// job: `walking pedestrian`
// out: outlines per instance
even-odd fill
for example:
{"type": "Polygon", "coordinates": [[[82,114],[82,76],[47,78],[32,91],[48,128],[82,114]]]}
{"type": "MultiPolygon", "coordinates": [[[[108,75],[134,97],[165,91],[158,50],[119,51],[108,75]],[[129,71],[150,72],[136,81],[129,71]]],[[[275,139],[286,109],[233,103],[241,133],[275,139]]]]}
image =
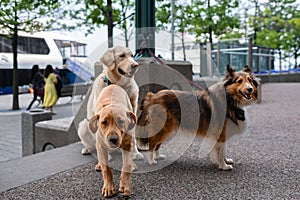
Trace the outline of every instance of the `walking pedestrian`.
{"type": "Polygon", "coordinates": [[[56,91],[55,84],[57,83],[57,79],[52,66],[51,65],[47,65],[44,74],[45,82],[46,82],[45,86],[45,90],[43,106],[44,106],[45,110],[50,110],[54,115],[53,111],[53,107],[56,103],[58,99],[57,93],[56,91]]]}
{"type": "Polygon", "coordinates": [[[31,80],[33,91],[33,98],[26,110],[30,110],[33,104],[37,99],[38,95],[41,99],[43,103],[44,93],[44,84],[45,84],[43,75],[42,74],[38,65],[33,65],[32,69],[31,70],[31,80]]]}

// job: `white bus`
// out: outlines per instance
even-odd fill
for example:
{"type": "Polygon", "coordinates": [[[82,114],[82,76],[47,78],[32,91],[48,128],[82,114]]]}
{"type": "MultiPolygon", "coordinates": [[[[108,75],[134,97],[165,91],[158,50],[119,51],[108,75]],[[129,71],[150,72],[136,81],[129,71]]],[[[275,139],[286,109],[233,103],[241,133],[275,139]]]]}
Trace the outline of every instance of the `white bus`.
{"type": "MultiPolygon", "coordinates": [[[[30,71],[33,65],[38,64],[42,71],[49,64],[56,68],[60,69],[60,73],[64,84],[72,84],[77,82],[85,81],[76,77],[76,75],[66,68],[65,63],[66,59],[69,58],[78,60],[83,62],[86,57],[86,44],[81,42],[77,42],[65,36],[50,32],[38,32],[33,34],[25,33],[20,33],[18,43],[18,70],[19,86],[27,86],[30,82],[30,71]]],[[[12,41],[3,35],[0,34],[0,94],[8,94],[12,93],[13,65],[12,41]]]]}

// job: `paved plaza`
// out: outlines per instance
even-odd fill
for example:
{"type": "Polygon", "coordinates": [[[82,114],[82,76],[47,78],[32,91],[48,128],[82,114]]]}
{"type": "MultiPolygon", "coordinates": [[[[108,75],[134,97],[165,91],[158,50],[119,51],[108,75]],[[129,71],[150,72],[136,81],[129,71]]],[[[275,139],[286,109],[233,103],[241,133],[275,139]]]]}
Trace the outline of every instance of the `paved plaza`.
{"type": "MultiPolygon", "coordinates": [[[[21,113],[24,112],[32,99],[33,95],[31,94],[19,94],[19,102],[20,110],[12,111],[12,95],[0,95],[0,116],[1,124],[0,139],[1,137],[0,144],[0,162],[6,161],[8,160],[22,157],[21,136],[21,113]]],[[[60,99],[57,104],[54,108],[54,112],[57,114],[51,118],[55,119],[73,116],[76,112],[81,102],[80,96],[77,96],[72,99],[71,97],[64,97],[60,99]]],[[[37,100],[32,109],[41,109],[41,105],[38,105],[37,100]]]]}
{"type": "MultiPolygon", "coordinates": [[[[199,158],[199,141],[193,142],[185,152],[173,162],[160,169],[145,173],[138,170],[132,175],[132,194],[131,199],[296,199],[300,199],[300,191],[299,187],[300,173],[300,88],[300,83],[274,83],[262,85],[262,102],[249,108],[249,127],[247,133],[233,138],[228,142],[227,155],[234,160],[234,169],[230,171],[220,171],[207,157],[199,158]]],[[[3,108],[2,101],[3,96],[0,96],[1,100],[0,115],[1,130],[0,163],[0,199],[101,199],[102,178],[100,173],[94,171],[95,159],[91,156],[86,157],[80,155],[81,144],[80,143],[20,159],[14,159],[20,156],[20,137],[21,133],[20,126],[20,115],[26,106],[21,103],[22,111],[8,111],[3,108]],[[69,169],[63,168],[61,162],[70,162],[76,159],[85,161],[69,169]],[[21,179],[25,182],[18,185],[7,187],[8,183],[20,182],[21,179]],[[29,179],[30,175],[41,178],[29,179]],[[58,172],[51,171],[55,166],[58,172]],[[15,158],[6,155],[15,155],[15,158]]],[[[72,104],[65,103],[55,107],[54,110],[57,114],[52,118],[72,116],[72,104]]],[[[117,189],[120,172],[113,169],[114,180],[117,189]]],[[[144,165],[144,161],[135,161],[138,167],[144,165]]],[[[110,199],[121,199],[120,194],[110,199]]],[[[166,163],[168,159],[160,162],[166,163]]],[[[172,149],[175,153],[178,149],[172,149]]],[[[166,155],[172,157],[171,153],[166,155]]]]}

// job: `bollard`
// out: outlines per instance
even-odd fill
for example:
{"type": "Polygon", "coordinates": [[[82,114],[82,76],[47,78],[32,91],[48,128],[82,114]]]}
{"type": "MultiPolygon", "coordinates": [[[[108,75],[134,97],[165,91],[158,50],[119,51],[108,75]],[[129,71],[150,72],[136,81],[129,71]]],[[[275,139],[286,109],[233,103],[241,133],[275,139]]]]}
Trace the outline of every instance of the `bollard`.
{"type": "Polygon", "coordinates": [[[38,122],[48,120],[52,120],[52,116],[51,112],[42,110],[43,109],[32,109],[34,110],[27,111],[22,113],[22,120],[21,124],[22,132],[22,156],[25,156],[34,154],[36,149],[35,144],[35,124],[38,122]]]}

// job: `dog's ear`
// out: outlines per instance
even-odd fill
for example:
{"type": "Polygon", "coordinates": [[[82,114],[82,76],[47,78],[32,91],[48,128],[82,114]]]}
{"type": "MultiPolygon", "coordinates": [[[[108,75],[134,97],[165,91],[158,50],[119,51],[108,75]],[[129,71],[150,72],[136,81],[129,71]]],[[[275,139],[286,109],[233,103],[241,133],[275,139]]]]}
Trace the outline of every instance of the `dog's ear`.
{"type": "Polygon", "coordinates": [[[132,112],[127,112],[127,115],[130,120],[130,122],[128,126],[128,130],[132,130],[134,127],[137,121],[135,114],[132,112]]]}
{"type": "Polygon", "coordinates": [[[235,72],[235,69],[233,68],[228,64],[227,66],[226,77],[233,77],[235,72]]]}
{"type": "Polygon", "coordinates": [[[250,77],[252,78],[253,85],[257,88],[259,84],[257,79],[253,76],[254,77],[250,77]]]}
{"type": "Polygon", "coordinates": [[[102,63],[102,64],[106,66],[112,70],[113,69],[115,65],[114,60],[115,62],[114,48],[112,48],[114,47],[110,48],[104,53],[100,59],[100,60],[102,63]]]}
{"type": "Polygon", "coordinates": [[[224,79],[225,83],[224,81],[224,85],[225,87],[232,84],[233,83],[232,80],[235,74],[235,72],[234,68],[230,67],[229,63],[227,66],[226,75],[224,79]]]}
{"type": "Polygon", "coordinates": [[[245,65],[243,69],[243,71],[248,73],[251,74],[252,74],[252,71],[248,65],[245,65]]]}
{"type": "Polygon", "coordinates": [[[98,121],[100,116],[98,115],[94,115],[89,121],[89,129],[90,129],[92,133],[96,133],[96,132],[98,128],[98,121]]]}

